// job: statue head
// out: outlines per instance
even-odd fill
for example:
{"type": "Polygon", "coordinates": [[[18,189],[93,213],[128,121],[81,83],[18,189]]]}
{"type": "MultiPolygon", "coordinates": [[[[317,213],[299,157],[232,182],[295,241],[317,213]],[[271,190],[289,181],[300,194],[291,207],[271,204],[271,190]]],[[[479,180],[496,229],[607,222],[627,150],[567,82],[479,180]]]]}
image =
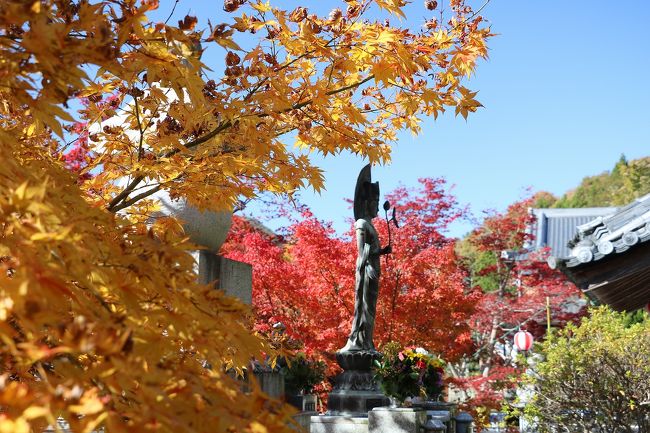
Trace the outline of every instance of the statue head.
{"type": "Polygon", "coordinates": [[[378,182],[372,183],[371,180],[371,166],[369,163],[360,171],[355,189],[354,203],[353,207],[355,220],[363,218],[373,218],[377,216],[379,203],[380,191],[378,182]]]}

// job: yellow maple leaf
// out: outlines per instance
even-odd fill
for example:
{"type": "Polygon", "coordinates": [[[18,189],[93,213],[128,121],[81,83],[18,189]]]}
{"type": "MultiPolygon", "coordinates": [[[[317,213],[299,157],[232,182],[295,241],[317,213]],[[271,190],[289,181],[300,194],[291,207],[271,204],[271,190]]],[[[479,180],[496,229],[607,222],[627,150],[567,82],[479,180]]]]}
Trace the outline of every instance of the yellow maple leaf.
{"type": "Polygon", "coordinates": [[[268,433],[268,429],[263,425],[257,421],[253,421],[247,430],[251,433],[268,433]]]}
{"type": "Polygon", "coordinates": [[[251,5],[251,7],[258,11],[263,13],[271,10],[270,1],[265,2],[259,1],[258,2],[251,5]]]}

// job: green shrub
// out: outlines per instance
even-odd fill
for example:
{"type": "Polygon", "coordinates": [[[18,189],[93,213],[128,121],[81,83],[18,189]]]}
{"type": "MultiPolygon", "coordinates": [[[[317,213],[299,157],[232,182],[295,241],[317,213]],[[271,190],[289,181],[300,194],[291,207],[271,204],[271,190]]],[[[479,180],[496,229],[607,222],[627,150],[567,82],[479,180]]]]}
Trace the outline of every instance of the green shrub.
{"type": "Polygon", "coordinates": [[[526,410],[528,416],[535,420],[541,432],[553,431],[582,432],[602,431],[610,433],[618,432],[650,433],[650,320],[632,324],[625,314],[613,312],[604,306],[591,310],[590,317],[584,319],[580,326],[569,325],[556,335],[549,338],[543,345],[545,360],[536,364],[528,376],[535,389],[536,393],[526,410]]]}
{"type": "Polygon", "coordinates": [[[298,394],[302,393],[307,394],[311,393],[314,387],[325,379],[326,364],[322,361],[309,358],[302,352],[298,352],[294,358],[287,360],[287,365],[284,369],[285,381],[285,388],[287,392],[298,394]]]}

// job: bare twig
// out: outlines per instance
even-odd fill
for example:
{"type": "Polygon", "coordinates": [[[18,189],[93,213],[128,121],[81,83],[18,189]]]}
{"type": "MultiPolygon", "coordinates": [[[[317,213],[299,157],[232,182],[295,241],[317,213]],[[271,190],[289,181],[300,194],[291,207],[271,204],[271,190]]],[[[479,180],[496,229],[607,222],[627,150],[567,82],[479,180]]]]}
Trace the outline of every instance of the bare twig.
{"type": "Polygon", "coordinates": [[[164,20],[164,24],[167,24],[173,15],[175,11],[177,4],[178,6],[179,0],[175,0],[175,2],[171,11],[169,15],[165,21],[164,20]]]}

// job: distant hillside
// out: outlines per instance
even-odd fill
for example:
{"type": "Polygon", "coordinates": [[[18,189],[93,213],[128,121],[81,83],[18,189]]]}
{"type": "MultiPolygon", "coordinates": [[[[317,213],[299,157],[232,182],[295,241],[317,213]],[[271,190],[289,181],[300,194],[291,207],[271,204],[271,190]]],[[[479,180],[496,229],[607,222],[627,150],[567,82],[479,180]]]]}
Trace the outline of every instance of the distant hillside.
{"type": "Polygon", "coordinates": [[[578,187],[566,193],[560,198],[555,200],[547,194],[543,195],[543,203],[535,203],[540,207],[571,208],[613,206],[619,206],[624,205],[643,195],[650,193],[650,157],[646,157],[635,160],[628,161],[623,155],[610,171],[593,176],[585,177],[578,187]]]}

